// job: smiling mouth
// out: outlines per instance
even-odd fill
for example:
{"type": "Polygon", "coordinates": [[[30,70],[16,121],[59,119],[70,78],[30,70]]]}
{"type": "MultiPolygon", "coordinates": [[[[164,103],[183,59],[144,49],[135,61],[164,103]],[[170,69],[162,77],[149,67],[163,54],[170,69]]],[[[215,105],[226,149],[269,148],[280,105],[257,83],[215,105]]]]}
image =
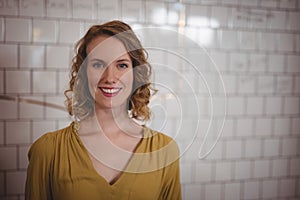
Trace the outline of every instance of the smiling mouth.
{"type": "Polygon", "coordinates": [[[98,87],[104,96],[108,97],[112,97],[117,95],[119,93],[122,88],[118,88],[102,87],[98,87]]]}

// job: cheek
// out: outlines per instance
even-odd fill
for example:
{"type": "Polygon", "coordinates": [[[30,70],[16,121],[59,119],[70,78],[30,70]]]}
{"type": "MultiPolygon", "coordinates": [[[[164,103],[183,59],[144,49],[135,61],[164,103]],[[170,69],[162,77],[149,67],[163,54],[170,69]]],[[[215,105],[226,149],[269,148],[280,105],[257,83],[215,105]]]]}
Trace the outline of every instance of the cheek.
{"type": "Polygon", "coordinates": [[[133,83],[134,78],[133,75],[132,71],[131,70],[130,72],[128,72],[122,76],[122,80],[125,84],[127,88],[131,90],[133,83]]]}
{"type": "Polygon", "coordinates": [[[90,86],[94,86],[98,84],[99,81],[101,76],[101,72],[98,70],[99,71],[95,70],[87,69],[87,79],[88,83],[90,86]]]}
{"type": "Polygon", "coordinates": [[[99,73],[95,72],[95,70],[87,70],[86,75],[87,73],[87,84],[90,95],[94,98],[95,98],[95,93],[97,89],[97,86],[99,81],[99,77],[100,77],[99,73]]]}

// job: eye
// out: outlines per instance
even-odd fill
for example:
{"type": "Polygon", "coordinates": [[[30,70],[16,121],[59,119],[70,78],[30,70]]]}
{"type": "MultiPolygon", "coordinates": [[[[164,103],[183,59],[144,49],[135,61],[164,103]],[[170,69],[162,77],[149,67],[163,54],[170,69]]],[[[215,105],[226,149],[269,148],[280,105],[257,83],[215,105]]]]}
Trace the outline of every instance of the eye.
{"type": "Polygon", "coordinates": [[[97,68],[104,68],[105,66],[106,65],[102,62],[94,62],[93,64],[92,62],[92,67],[97,68]]]}
{"type": "Polygon", "coordinates": [[[123,69],[129,68],[128,67],[128,65],[124,63],[120,63],[119,65],[118,63],[118,68],[123,69]]]}

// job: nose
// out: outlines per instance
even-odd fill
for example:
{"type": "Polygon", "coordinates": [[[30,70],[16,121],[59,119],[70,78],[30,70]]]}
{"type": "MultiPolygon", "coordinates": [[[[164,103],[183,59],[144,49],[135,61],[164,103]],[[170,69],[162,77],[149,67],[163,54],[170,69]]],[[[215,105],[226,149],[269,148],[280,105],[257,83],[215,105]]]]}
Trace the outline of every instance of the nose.
{"type": "Polygon", "coordinates": [[[115,69],[113,65],[108,65],[105,69],[101,77],[102,81],[104,81],[106,83],[116,83],[117,79],[115,69]]]}

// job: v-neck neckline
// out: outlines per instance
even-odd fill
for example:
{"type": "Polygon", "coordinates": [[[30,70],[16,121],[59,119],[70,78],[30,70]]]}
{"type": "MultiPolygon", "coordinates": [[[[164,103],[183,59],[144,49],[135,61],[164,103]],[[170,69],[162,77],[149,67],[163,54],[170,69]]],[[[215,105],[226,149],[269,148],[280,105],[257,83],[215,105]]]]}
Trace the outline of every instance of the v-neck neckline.
{"type": "MultiPolygon", "coordinates": [[[[111,180],[113,181],[108,182],[101,174],[97,172],[96,168],[94,166],[91,156],[93,156],[94,155],[90,154],[85,145],[81,139],[78,133],[79,125],[74,122],[72,122],[72,134],[73,132],[76,136],[77,140],[82,147],[83,150],[86,155],[86,160],[88,161],[88,165],[91,170],[92,170],[96,177],[105,183],[109,188],[113,188],[121,182],[124,177],[128,173],[127,170],[131,163],[132,159],[136,153],[140,152],[140,147],[141,149],[142,144],[145,140],[145,136],[147,127],[146,126],[142,126],[142,136],[140,140],[137,144],[133,151],[131,156],[126,164],[123,171],[119,171],[121,172],[111,180]]],[[[94,159],[98,160],[95,158],[94,158],[94,159]]]]}

